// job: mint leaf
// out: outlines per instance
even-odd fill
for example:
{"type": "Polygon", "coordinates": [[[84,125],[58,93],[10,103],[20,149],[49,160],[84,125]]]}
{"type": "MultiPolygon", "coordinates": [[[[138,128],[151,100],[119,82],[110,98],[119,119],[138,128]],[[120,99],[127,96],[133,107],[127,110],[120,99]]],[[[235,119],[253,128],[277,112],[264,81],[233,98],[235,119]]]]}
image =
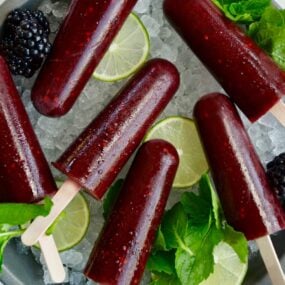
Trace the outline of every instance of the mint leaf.
{"type": "Polygon", "coordinates": [[[188,192],[183,194],[180,202],[174,205],[171,209],[166,212],[161,226],[157,233],[157,237],[148,264],[148,268],[151,272],[153,277],[152,285],[167,285],[171,284],[192,285],[197,285],[210,276],[214,269],[214,248],[222,241],[227,242],[237,253],[242,262],[246,262],[248,254],[247,246],[247,242],[242,233],[235,232],[225,221],[218,198],[211,181],[208,175],[204,175],[200,181],[198,194],[188,192]]]}
{"type": "Polygon", "coordinates": [[[202,177],[199,185],[201,193],[205,193],[205,192],[210,194],[211,203],[211,207],[214,220],[217,228],[221,228],[222,212],[219,200],[210,178],[209,175],[206,174],[202,176],[202,177]]]}
{"type": "Polygon", "coordinates": [[[242,233],[236,231],[231,227],[228,225],[226,225],[223,233],[224,235],[224,241],[230,245],[235,251],[236,253],[239,257],[242,263],[246,263],[248,258],[248,248],[247,241],[245,237],[242,233]]]}
{"type": "Polygon", "coordinates": [[[181,284],[179,280],[176,275],[159,274],[153,274],[153,281],[148,285],[181,285],[181,284]]]}
{"type": "Polygon", "coordinates": [[[250,24],[255,21],[259,20],[264,12],[265,9],[271,5],[271,1],[269,0],[212,0],[214,4],[215,4],[222,10],[226,17],[232,20],[232,21],[244,24],[250,24]]]}
{"type": "Polygon", "coordinates": [[[184,240],[186,236],[187,231],[188,219],[186,212],[184,210],[183,206],[179,203],[177,203],[171,210],[167,211],[163,220],[162,226],[162,230],[165,240],[167,249],[173,249],[181,247],[188,251],[189,255],[193,254],[192,253],[187,247],[184,242],[184,240]]]}
{"type": "Polygon", "coordinates": [[[199,194],[197,195],[193,193],[185,193],[182,195],[181,202],[187,214],[189,214],[192,226],[196,225],[196,226],[208,224],[210,228],[212,220],[215,221],[216,227],[219,228],[221,227],[221,210],[219,201],[216,193],[213,187],[209,176],[206,174],[202,176],[199,185],[199,194]]]}
{"type": "Polygon", "coordinates": [[[157,231],[156,238],[154,245],[154,249],[157,250],[163,250],[167,251],[166,243],[164,235],[162,231],[161,227],[160,225],[157,231]]]}
{"type": "Polygon", "coordinates": [[[151,254],[147,264],[147,269],[154,272],[161,273],[165,273],[171,275],[171,274],[175,274],[175,251],[173,250],[171,251],[157,251],[151,254]]]}
{"type": "Polygon", "coordinates": [[[214,267],[214,263],[213,252],[214,248],[222,239],[222,235],[221,231],[215,228],[214,224],[202,238],[198,235],[189,237],[188,240],[198,238],[200,239],[191,242],[196,245],[195,248],[189,247],[194,251],[194,255],[189,258],[189,255],[183,249],[179,248],[176,253],[176,258],[175,262],[177,274],[182,284],[183,285],[187,285],[189,284],[194,285],[198,285],[210,275],[213,271],[214,267]]]}
{"type": "Polygon", "coordinates": [[[49,213],[53,204],[51,199],[47,197],[44,200],[44,204],[41,205],[37,204],[32,204],[10,203],[0,203],[0,224],[19,225],[25,224],[38,216],[47,216],[49,213]]]}
{"type": "Polygon", "coordinates": [[[103,202],[103,215],[105,219],[107,219],[118,197],[122,186],[124,181],[123,179],[119,179],[112,185],[107,193],[106,197],[103,202]]]}
{"type": "Polygon", "coordinates": [[[184,208],[184,211],[188,214],[192,224],[197,225],[201,225],[208,224],[211,219],[211,200],[204,197],[203,196],[202,194],[198,195],[191,193],[187,192],[182,195],[181,202],[184,208]]]}
{"type": "Polygon", "coordinates": [[[266,9],[259,22],[254,23],[249,26],[248,33],[259,46],[266,51],[281,68],[285,69],[285,10],[280,10],[274,7],[270,7],[266,9]]]}

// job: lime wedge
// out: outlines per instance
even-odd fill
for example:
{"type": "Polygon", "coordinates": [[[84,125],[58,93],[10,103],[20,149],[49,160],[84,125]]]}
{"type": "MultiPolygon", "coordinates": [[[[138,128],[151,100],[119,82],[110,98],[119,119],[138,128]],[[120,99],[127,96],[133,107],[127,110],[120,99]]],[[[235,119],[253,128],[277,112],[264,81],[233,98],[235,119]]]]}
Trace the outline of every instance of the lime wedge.
{"type": "Polygon", "coordinates": [[[86,200],[83,195],[79,193],[72,201],[67,207],[64,211],[62,216],[58,219],[53,229],[52,233],[56,244],[59,251],[63,251],[71,248],[78,244],[82,240],[86,233],[89,225],[90,218],[89,208],[86,200]]]}
{"type": "Polygon", "coordinates": [[[224,242],[221,242],[215,247],[214,252],[214,258],[215,262],[214,269],[213,273],[204,281],[199,285],[227,284],[226,285],[241,285],[247,271],[248,263],[242,263],[236,253],[230,245],[224,242]]]}
{"type": "Polygon", "coordinates": [[[103,81],[112,82],[120,80],[128,77],[132,74],[144,63],[148,56],[150,48],[150,42],[148,33],[145,27],[141,21],[136,15],[132,13],[127,19],[119,33],[114,40],[109,49],[100,63],[93,74],[95,78],[103,81]]]}
{"type": "Polygon", "coordinates": [[[183,117],[169,117],[164,119],[153,126],[147,134],[145,140],[157,139],[157,138],[166,140],[173,144],[177,150],[180,158],[180,162],[173,186],[177,188],[186,188],[191,186],[198,182],[203,174],[208,171],[208,166],[197,131],[193,120],[183,117]]]}

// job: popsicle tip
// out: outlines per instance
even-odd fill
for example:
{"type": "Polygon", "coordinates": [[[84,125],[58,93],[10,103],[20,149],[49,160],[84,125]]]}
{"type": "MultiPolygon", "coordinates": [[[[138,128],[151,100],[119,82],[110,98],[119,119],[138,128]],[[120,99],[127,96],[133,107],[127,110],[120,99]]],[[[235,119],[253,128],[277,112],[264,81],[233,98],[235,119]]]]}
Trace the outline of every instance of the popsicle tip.
{"type": "Polygon", "coordinates": [[[64,282],[66,275],[65,269],[62,262],[56,245],[54,239],[52,235],[43,235],[39,240],[40,247],[42,251],[43,256],[50,274],[50,276],[54,283],[60,283],[64,282]]]}
{"type": "Polygon", "coordinates": [[[37,243],[38,239],[35,240],[33,235],[29,234],[31,233],[26,231],[21,235],[21,240],[24,245],[28,246],[32,246],[37,243]]]}
{"type": "Polygon", "coordinates": [[[57,274],[52,275],[51,278],[54,283],[63,283],[65,281],[66,277],[66,273],[64,269],[64,267],[60,268],[59,268],[56,273],[57,274]]]}

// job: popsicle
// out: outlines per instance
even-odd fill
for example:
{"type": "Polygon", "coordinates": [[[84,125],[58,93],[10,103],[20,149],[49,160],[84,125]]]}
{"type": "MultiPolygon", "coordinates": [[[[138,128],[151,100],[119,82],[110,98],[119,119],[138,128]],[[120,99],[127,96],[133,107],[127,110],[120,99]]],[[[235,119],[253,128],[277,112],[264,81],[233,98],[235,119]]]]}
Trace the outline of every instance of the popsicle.
{"type": "Polygon", "coordinates": [[[30,203],[42,200],[45,196],[54,194],[57,189],[49,167],[42,151],[22,102],[15,86],[7,65],[2,56],[0,56],[0,148],[0,202],[9,202],[30,203]]]}
{"type": "MultiPolygon", "coordinates": [[[[1,54],[0,57],[0,152],[0,202],[32,203],[40,200],[55,193],[57,189],[47,162],[45,158],[19,95],[15,86],[7,65],[1,54]]],[[[56,282],[62,282],[65,278],[65,272],[55,245],[53,238],[49,235],[40,241],[41,248],[52,278],[56,282]]]]}
{"type": "Polygon", "coordinates": [[[57,35],[50,55],[47,59],[36,81],[32,91],[32,98],[34,105],[38,111],[44,115],[55,117],[62,116],[68,112],[78,97],[97,66],[133,8],[138,0],[106,0],[102,1],[86,0],[73,0],[68,13],[57,35]]]}
{"type": "Polygon", "coordinates": [[[234,23],[225,17],[219,9],[213,4],[211,0],[194,0],[190,1],[178,0],[164,0],[164,11],[169,21],[193,51],[204,64],[238,106],[249,119],[254,122],[266,113],[270,112],[285,126],[285,107],[281,100],[282,97],[285,93],[285,73],[279,69],[270,57],[266,54],[234,23]]]}
{"type": "Polygon", "coordinates": [[[139,284],[153,243],[156,235],[156,231],[160,223],[176,172],[179,161],[178,155],[176,149],[170,144],[162,140],[152,140],[142,145],[137,154],[120,192],[119,197],[101,234],[99,239],[96,243],[85,270],[85,276],[100,284],[119,285],[117,284],[132,285],[139,284]]]}
{"type": "Polygon", "coordinates": [[[285,214],[278,200],[270,186],[266,173],[257,155],[235,107],[227,96],[217,93],[212,93],[201,98],[194,107],[194,115],[202,143],[203,143],[205,151],[220,200],[227,220],[235,229],[244,233],[248,240],[256,240],[259,245],[264,244],[260,247],[261,253],[265,256],[264,260],[267,266],[270,267],[269,272],[275,284],[285,284],[283,273],[277,258],[269,258],[269,255],[276,256],[268,235],[275,233],[285,228],[285,214]],[[265,250],[264,245],[270,248],[269,252],[265,250]]]}
{"type": "Polygon", "coordinates": [[[72,199],[81,188],[87,189],[96,199],[101,199],[124,165],[139,145],[147,130],[152,124],[174,95],[179,86],[179,74],[174,65],[167,61],[162,59],[153,59],[144,65],[141,69],[127,84],[99,115],[71,145],[53,165],[69,177],[62,187],[53,198],[54,206],[49,216],[44,218],[40,217],[34,221],[22,236],[23,243],[27,245],[34,245],[40,237],[72,199]]]}

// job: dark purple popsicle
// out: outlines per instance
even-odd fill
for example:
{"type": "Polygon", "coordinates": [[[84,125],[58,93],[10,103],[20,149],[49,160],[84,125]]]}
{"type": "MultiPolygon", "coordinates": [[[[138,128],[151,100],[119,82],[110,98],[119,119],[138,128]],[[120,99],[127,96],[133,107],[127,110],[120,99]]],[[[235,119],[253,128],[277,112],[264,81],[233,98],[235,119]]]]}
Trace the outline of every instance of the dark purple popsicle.
{"type": "Polygon", "coordinates": [[[225,17],[219,9],[213,4],[211,0],[164,0],[164,11],[169,21],[193,51],[220,83],[225,90],[249,119],[253,122],[270,110],[280,99],[285,93],[285,73],[279,69],[270,57],[266,54],[234,23],[225,17]]]}
{"type": "Polygon", "coordinates": [[[285,228],[285,214],[270,185],[264,169],[257,155],[235,107],[227,96],[218,93],[215,93],[204,96],[199,100],[194,109],[194,114],[201,139],[203,143],[213,177],[227,220],[235,229],[244,233],[248,240],[253,240],[269,234],[274,233],[285,228]]]}
{"type": "Polygon", "coordinates": [[[32,92],[32,100],[37,110],[44,115],[55,117],[62,116],[68,112],[80,94],[89,79],[106,52],[128,16],[138,0],[72,0],[70,9],[63,24],[62,25],[53,45],[51,53],[47,59],[38,77],[32,92]]]}
{"type": "Polygon", "coordinates": [[[179,74],[175,66],[165,60],[159,59],[155,59],[148,62],[127,84],[109,104],[54,164],[55,167],[64,173],[71,179],[89,191],[96,198],[100,200],[124,165],[139,145],[148,129],[173,97],[179,86],[179,74]]]}
{"type": "Polygon", "coordinates": [[[38,201],[49,195],[53,194],[57,189],[48,165],[32,127],[27,114],[15,86],[9,70],[4,59],[0,55],[0,148],[0,202],[12,202],[29,203],[38,201]]]}
{"type": "Polygon", "coordinates": [[[96,245],[95,246],[85,269],[85,275],[99,284],[118,285],[132,285],[139,284],[153,243],[155,238],[156,231],[160,223],[177,169],[179,160],[178,155],[174,147],[170,144],[161,140],[155,140],[145,143],[139,150],[123,185],[118,199],[96,245]]]}

